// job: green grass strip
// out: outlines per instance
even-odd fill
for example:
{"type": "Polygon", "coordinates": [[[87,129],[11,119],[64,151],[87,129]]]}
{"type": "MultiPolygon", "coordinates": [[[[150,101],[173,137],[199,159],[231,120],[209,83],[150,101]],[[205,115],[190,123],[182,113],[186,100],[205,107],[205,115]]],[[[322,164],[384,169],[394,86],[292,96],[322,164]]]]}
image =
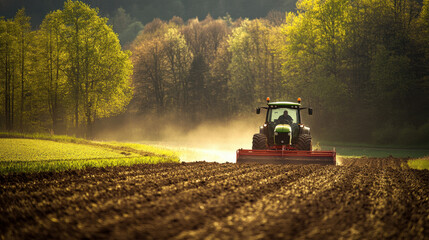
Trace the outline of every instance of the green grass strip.
{"type": "Polygon", "coordinates": [[[117,158],[105,159],[84,159],[62,160],[33,161],[0,161],[0,174],[6,174],[26,172],[39,172],[62,171],[75,169],[84,169],[90,167],[102,167],[125,166],[131,166],[137,164],[153,164],[169,162],[176,162],[176,161],[157,156],[148,156],[146,157],[141,157],[123,158],[115,159],[117,158]]]}
{"type": "Polygon", "coordinates": [[[60,136],[44,134],[0,133],[0,174],[6,174],[24,172],[61,171],[72,169],[83,169],[89,167],[130,166],[136,164],[151,164],[171,162],[181,162],[178,156],[174,151],[139,144],[117,143],[116,142],[110,143],[98,142],[67,136],[60,136]]]}
{"type": "Polygon", "coordinates": [[[426,169],[429,170],[429,156],[427,157],[417,159],[413,159],[408,161],[408,166],[411,168],[415,169],[422,170],[426,169]]]}
{"type": "Polygon", "coordinates": [[[2,147],[0,150],[0,161],[26,161],[49,160],[58,159],[67,160],[78,159],[111,158],[134,157],[140,157],[140,154],[115,150],[103,147],[99,147],[85,144],[65,143],[46,140],[29,139],[9,138],[0,138],[0,144],[2,147]]]}

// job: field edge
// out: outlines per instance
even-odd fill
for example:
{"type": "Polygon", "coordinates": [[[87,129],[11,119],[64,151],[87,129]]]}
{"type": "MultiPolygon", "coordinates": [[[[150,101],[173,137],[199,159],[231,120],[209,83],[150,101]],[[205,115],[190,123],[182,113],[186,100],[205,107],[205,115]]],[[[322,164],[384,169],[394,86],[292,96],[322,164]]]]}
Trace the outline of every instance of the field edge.
{"type": "Polygon", "coordinates": [[[30,139],[46,141],[52,141],[62,143],[72,143],[82,145],[86,145],[116,152],[131,153],[137,154],[137,156],[118,158],[117,157],[107,158],[77,159],[42,160],[30,161],[32,160],[15,162],[13,161],[0,161],[0,174],[4,175],[14,173],[40,172],[63,171],[77,169],[84,169],[90,167],[98,167],[129,166],[137,164],[178,163],[181,162],[177,153],[173,151],[140,144],[132,144],[112,142],[113,143],[105,142],[93,141],[85,139],[61,135],[37,134],[8,133],[0,132],[0,138],[17,139],[30,139]]]}

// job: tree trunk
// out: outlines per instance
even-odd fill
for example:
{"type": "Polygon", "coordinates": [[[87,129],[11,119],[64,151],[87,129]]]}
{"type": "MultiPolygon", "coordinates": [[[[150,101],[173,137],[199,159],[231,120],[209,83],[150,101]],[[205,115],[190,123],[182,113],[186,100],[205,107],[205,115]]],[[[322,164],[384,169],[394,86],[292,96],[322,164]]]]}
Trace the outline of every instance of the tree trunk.
{"type": "Polygon", "coordinates": [[[6,130],[11,130],[10,121],[10,103],[9,105],[10,97],[10,89],[9,91],[10,85],[9,67],[8,60],[9,62],[8,49],[8,44],[6,44],[6,48],[5,63],[5,105],[5,118],[6,130]]]}
{"type": "Polygon", "coordinates": [[[19,125],[20,131],[23,131],[23,126],[24,108],[24,100],[25,96],[24,93],[25,89],[24,82],[25,61],[24,50],[24,32],[22,32],[21,47],[21,98],[19,122],[19,125]]]}
{"type": "Polygon", "coordinates": [[[75,90],[74,88],[75,94],[75,110],[74,108],[75,114],[75,127],[77,135],[79,136],[79,99],[80,95],[79,91],[80,79],[80,67],[79,63],[80,59],[79,44],[79,30],[78,19],[76,19],[75,26],[75,34],[76,41],[75,39],[76,47],[76,58],[75,65],[76,63],[75,76],[75,90]]]}

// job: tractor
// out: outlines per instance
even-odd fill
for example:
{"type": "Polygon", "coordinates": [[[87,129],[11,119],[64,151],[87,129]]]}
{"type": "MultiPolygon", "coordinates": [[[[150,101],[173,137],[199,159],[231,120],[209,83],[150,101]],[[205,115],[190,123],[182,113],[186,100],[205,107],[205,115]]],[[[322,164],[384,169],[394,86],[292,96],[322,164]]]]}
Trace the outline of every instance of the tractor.
{"type": "Polygon", "coordinates": [[[301,107],[301,98],[298,98],[297,102],[270,102],[270,98],[267,98],[267,106],[257,108],[255,113],[260,114],[262,109],[266,109],[266,115],[265,122],[260,128],[259,133],[254,134],[252,144],[252,150],[241,149],[237,150],[237,163],[268,163],[281,164],[286,163],[309,164],[336,164],[336,154],[335,150],[331,151],[312,151],[312,139],[310,129],[302,123],[301,114],[302,110],[307,110],[309,115],[313,115],[313,109],[309,108],[301,107]]]}

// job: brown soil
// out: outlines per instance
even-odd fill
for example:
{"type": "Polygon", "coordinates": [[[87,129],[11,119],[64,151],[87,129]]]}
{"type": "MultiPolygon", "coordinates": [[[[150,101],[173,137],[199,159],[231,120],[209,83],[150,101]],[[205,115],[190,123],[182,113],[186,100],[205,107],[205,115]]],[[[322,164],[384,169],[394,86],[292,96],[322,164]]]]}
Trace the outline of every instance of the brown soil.
{"type": "Polygon", "coordinates": [[[295,165],[246,165],[207,163],[203,162],[175,164],[143,165],[53,173],[23,174],[0,176],[0,239],[97,239],[101,238],[126,239],[201,239],[205,238],[238,239],[429,239],[429,171],[407,169],[405,160],[388,158],[383,159],[355,159],[343,160],[343,166],[295,165]]]}

